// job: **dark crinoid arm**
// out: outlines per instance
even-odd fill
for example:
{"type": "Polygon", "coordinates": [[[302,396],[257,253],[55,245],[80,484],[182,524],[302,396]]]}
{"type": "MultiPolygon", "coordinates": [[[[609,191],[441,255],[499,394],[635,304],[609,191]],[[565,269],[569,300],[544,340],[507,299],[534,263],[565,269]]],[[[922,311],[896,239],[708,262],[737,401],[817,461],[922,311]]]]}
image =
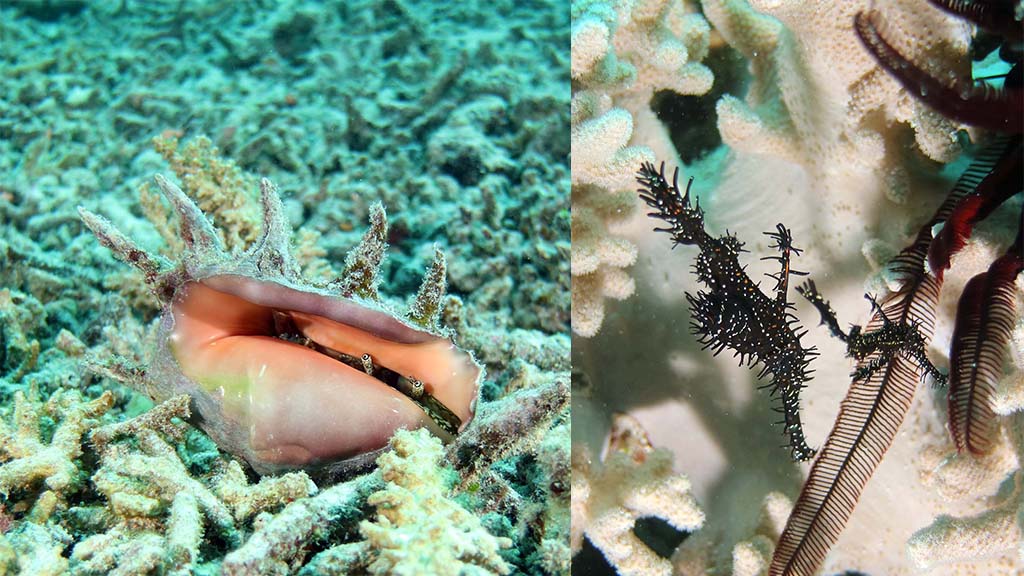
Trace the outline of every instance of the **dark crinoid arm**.
{"type": "MultiPolygon", "coordinates": [[[[1005,87],[997,89],[985,84],[947,83],[935,77],[900,53],[892,43],[892,33],[887,30],[884,21],[878,11],[859,12],[855,17],[854,28],[862,43],[878,62],[912,94],[943,115],[967,124],[1007,133],[1020,133],[1024,128],[1024,91],[1019,84],[1008,81],[1005,87]]],[[[1018,63],[1010,76],[1019,76],[1021,67],[1018,63]]],[[[951,5],[964,2],[942,2],[951,5]]],[[[1010,7],[1011,2],[1000,3],[1010,7]]]]}
{"type": "Polygon", "coordinates": [[[781,268],[778,273],[769,275],[777,281],[772,295],[764,294],[746,273],[738,258],[744,246],[734,235],[726,234],[717,238],[709,236],[704,228],[703,213],[698,205],[691,205],[689,193],[692,178],[685,193],[679,190],[677,169],[670,184],[665,176],[663,163],[659,170],[649,163],[643,165],[638,173],[639,195],[654,210],[648,215],[665,221],[670,226],[656,229],[670,234],[676,245],[695,245],[700,250],[693,267],[705,289],[687,296],[692,316],[691,326],[700,343],[716,355],[727,349],[733,351],[742,364],[763,366],[758,379],[771,375],[765,386],[778,404],[775,409],[783,415],[782,422],[794,460],[809,460],[816,453],[806,444],[799,414],[800,392],[810,378],[809,364],[817,351],[802,346],[791,304],[786,300],[790,274],[803,274],[790,268],[790,255],[799,253],[787,228],[779,223],[774,232],[766,233],[776,242],[771,246],[779,251],[779,255],[767,258],[779,261],[781,268]]]}
{"type": "Polygon", "coordinates": [[[996,384],[1003,375],[1003,363],[1007,353],[1013,329],[1019,317],[1016,308],[1016,278],[1024,269],[1024,212],[1018,218],[1018,231],[1016,240],[1006,253],[994,262],[987,271],[977,275],[968,282],[958,304],[950,354],[949,427],[957,449],[979,455],[985,455],[994,449],[997,426],[993,403],[996,392],[996,384]]]}

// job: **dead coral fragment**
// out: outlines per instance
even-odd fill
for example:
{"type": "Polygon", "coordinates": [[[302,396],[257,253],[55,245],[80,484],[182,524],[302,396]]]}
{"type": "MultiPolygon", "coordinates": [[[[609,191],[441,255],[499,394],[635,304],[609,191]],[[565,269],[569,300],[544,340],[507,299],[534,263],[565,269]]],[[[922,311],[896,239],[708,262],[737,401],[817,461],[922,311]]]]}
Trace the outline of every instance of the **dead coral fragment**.
{"type": "Polygon", "coordinates": [[[549,430],[537,451],[537,459],[543,465],[547,480],[541,483],[544,491],[544,508],[531,522],[541,534],[541,539],[538,545],[541,566],[547,573],[569,575],[571,568],[571,553],[569,541],[571,470],[569,453],[571,445],[569,419],[549,430]]]}
{"type": "Polygon", "coordinates": [[[570,391],[569,374],[556,374],[528,388],[515,392],[500,400],[480,406],[481,413],[448,449],[448,461],[460,472],[462,488],[467,486],[492,465],[501,460],[536,449],[556,418],[568,409],[570,391]]]}
{"type": "Polygon", "coordinates": [[[147,574],[165,571],[172,575],[186,575],[192,573],[192,565],[198,560],[199,548],[203,535],[202,520],[197,501],[193,495],[187,492],[182,492],[174,497],[165,535],[150,531],[138,531],[127,523],[122,523],[107,532],[88,537],[75,546],[71,556],[73,571],[75,575],[110,574],[147,574]]]}
{"type": "Polygon", "coordinates": [[[51,524],[42,525],[27,521],[20,523],[11,530],[0,536],[0,574],[14,574],[38,576],[62,576],[68,573],[68,560],[61,554],[72,537],[59,525],[51,524]]]}
{"type": "MultiPolygon", "coordinates": [[[[42,482],[44,490],[37,502],[52,512],[54,504],[81,484],[82,479],[76,461],[82,454],[81,437],[91,428],[98,424],[96,419],[108,411],[113,403],[113,394],[108,391],[96,399],[86,402],[77,390],[60,389],[44,404],[38,400],[37,392],[33,387],[27,395],[20,391],[16,392],[13,430],[0,420],[0,453],[6,461],[0,468],[0,493],[9,496],[13,491],[30,488],[42,482]],[[59,422],[48,444],[41,434],[40,420],[45,413],[59,422]]],[[[48,514],[32,514],[35,521],[44,522],[48,514]]]]}
{"type": "Polygon", "coordinates": [[[32,298],[19,292],[6,289],[0,289],[0,375],[4,375],[9,381],[18,381],[26,374],[35,369],[40,351],[39,341],[28,336],[35,315],[25,303],[32,298]]]}
{"type": "Polygon", "coordinates": [[[438,464],[443,454],[441,442],[423,430],[397,432],[391,442],[392,450],[378,458],[381,478],[388,483],[384,489],[371,495],[366,502],[378,508],[375,521],[363,521],[359,529],[371,545],[373,561],[368,566],[371,575],[405,575],[434,574],[439,576],[481,573],[507,574],[511,570],[498,553],[500,549],[512,546],[511,540],[492,536],[480,523],[478,518],[449,498],[449,477],[438,464]]]}
{"type": "Polygon", "coordinates": [[[101,455],[101,466],[92,479],[97,490],[106,495],[114,512],[127,520],[135,518],[144,519],[158,515],[169,507],[178,493],[187,492],[193,496],[206,517],[228,541],[237,540],[238,536],[233,517],[226,505],[217,498],[210,489],[191,476],[173,448],[154,431],[148,428],[140,428],[136,435],[140,452],[132,451],[125,443],[112,446],[101,455]]]}
{"type": "Polygon", "coordinates": [[[335,485],[313,497],[300,500],[290,504],[272,519],[263,523],[244,544],[226,557],[222,566],[225,576],[255,576],[285,574],[291,574],[294,568],[303,564],[309,544],[324,536],[329,526],[349,521],[363,503],[367,495],[379,486],[379,477],[375,474],[368,474],[345,483],[335,485]]]}
{"type": "Polygon", "coordinates": [[[235,520],[240,524],[260,512],[271,510],[315,492],[316,487],[303,472],[265,479],[254,486],[249,486],[240,465],[233,460],[221,475],[208,482],[192,477],[178,454],[165,438],[183,439],[190,427],[183,421],[189,417],[189,396],[179,395],[128,421],[112,424],[96,430],[91,436],[100,457],[100,467],[92,479],[96,489],[108,497],[106,510],[81,508],[75,511],[87,523],[110,529],[84,539],[75,546],[71,555],[71,567],[74,574],[141,573],[191,574],[199,559],[199,549],[204,539],[204,523],[212,524],[219,536],[232,545],[240,539],[235,520]]]}
{"type": "Polygon", "coordinates": [[[185,422],[191,415],[190,406],[190,397],[184,393],[170,399],[158,405],[144,413],[129,420],[104,426],[93,431],[89,437],[99,452],[103,452],[109,443],[115,439],[137,435],[143,429],[151,429],[171,438],[180,440],[184,435],[187,429],[185,422]]]}
{"type": "MultiPolygon", "coordinates": [[[[196,202],[202,211],[210,215],[218,224],[218,232],[226,247],[233,252],[240,252],[248,247],[257,239],[260,229],[260,217],[258,200],[250,191],[255,189],[256,178],[240,169],[233,161],[222,158],[216,146],[207,137],[197,137],[181,147],[176,138],[157,137],[153,141],[154,147],[170,164],[172,169],[181,181],[186,194],[196,202]]],[[[155,223],[170,222],[174,221],[156,198],[144,185],[142,193],[143,204],[147,216],[155,223]]],[[[179,237],[172,231],[161,229],[161,234],[170,246],[180,245],[179,237]]]]}
{"type": "Polygon", "coordinates": [[[250,486],[240,464],[236,461],[231,461],[217,482],[216,493],[233,511],[235,519],[240,522],[245,521],[262,512],[276,509],[288,503],[314,494],[318,489],[305,472],[295,472],[273,477],[263,477],[258,484],[250,486]]]}

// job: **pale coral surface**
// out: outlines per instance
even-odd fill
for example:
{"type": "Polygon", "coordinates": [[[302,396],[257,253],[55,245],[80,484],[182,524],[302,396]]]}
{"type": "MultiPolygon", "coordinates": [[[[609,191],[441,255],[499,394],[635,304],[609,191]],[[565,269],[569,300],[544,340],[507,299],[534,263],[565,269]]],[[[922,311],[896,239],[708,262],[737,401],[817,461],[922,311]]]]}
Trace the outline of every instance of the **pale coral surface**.
{"type": "MultiPolygon", "coordinates": [[[[733,233],[747,245],[741,259],[755,281],[775,267],[758,259],[773,254],[763,233],[784,222],[803,253],[792,262],[795,269],[809,272],[837,310],[841,324],[864,324],[870,311],[862,295],[888,291],[892,277],[883,265],[903,247],[935,209],[987,136],[941,117],[905,91],[864,51],[853,31],[853,14],[871,7],[881,12],[906,55],[944,77],[969,78],[971,27],[925,2],[826,2],[709,0],[682,6],[702,14],[710,31],[707,52],[693,52],[715,76],[710,95],[683,94],[676,83],[692,80],[692,69],[658,69],[658,84],[670,91],[642,101],[658,112],[651,127],[629,108],[631,123],[616,122],[615,97],[580,99],[587,82],[577,80],[577,70],[620,71],[617,87],[630,85],[621,71],[631,52],[620,45],[600,53],[622,21],[611,17],[623,3],[611,3],[574,22],[574,98],[604,115],[590,116],[619,131],[615,148],[602,148],[606,170],[621,170],[621,154],[647,146],[671,167],[681,160],[681,180],[694,175],[693,194],[701,200],[711,234],[733,233]]],[[[603,321],[596,337],[574,339],[573,366],[581,375],[573,391],[573,445],[594,455],[586,462],[599,462],[618,411],[631,415],[648,431],[653,448],[674,454],[673,471],[689,478],[690,491],[707,519],[670,554],[674,574],[765,574],[778,536],[809,467],[788,462],[780,429],[753,372],[727,354],[714,358],[689,333],[690,314],[683,293],[699,287],[689,270],[696,252],[651,231],[658,224],[638,209],[607,233],[591,225],[592,246],[631,247],[628,272],[616,285],[629,285],[630,298],[603,307],[603,321]]],[[[946,427],[946,392],[922,384],[895,441],[866,488],[852,518],[821,569],[824,575],[854,570],[867,574],[1008,574],[1021,570],[1019,515],[1020,487],[1021,324],[1018,320],[996,400],[1000,431],[996,451],[981,460],[956,453],[946,427]]],[[[801,401],[808,441],[820,447],[849,386],[852,361],[791,287],[789,299],[821,356],[801,401]]],[[[1010,245],[1021,205],[1019,196],[991,216],[947,273],[928,357],[946,370],[956,302],[964,284],[1010,245]]],[[[626,532],[615,542],[592,541],[614,566],[634,533],[626,532]]],[[[625,195],[615,203],[617,215],[631,211],[625,195]]],[[[573,461],[581,476],[592,474],[582,461],[573,461]]],[[[635,152],[633,170],[645,158],[635,152]]],[[[600,165],[584,172],[602,174],[600,165]]],[[[1024,299],[1018,279],[1018,304],[1024,299]]]]}

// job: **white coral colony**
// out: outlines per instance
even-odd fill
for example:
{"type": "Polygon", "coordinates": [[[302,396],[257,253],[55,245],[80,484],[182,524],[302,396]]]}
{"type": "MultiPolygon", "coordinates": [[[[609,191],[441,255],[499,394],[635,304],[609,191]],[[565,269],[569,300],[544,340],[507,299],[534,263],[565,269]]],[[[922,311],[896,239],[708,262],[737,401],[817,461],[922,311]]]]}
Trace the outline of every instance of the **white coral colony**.
{"type": "Polygon", "coordinates": [[[356,250],[348,257],[344,274],[326,287],[312,287],[302,276],[289,250],[291,229],[284,216],[277,190],[268,180],[262,180],[263,232],[252,247],[239,256],[227,253],[209,220],[178,187],[158,175],[155,180],[178,214],[186,252],[175,266],[167,266],[137,246],[104,218],[80,208],[81,217],[105,247],[144,273],[147,283],[164,305],[157,349],[150,366],[140,371],[109,365],[105,371],[126,380],[159,401],[181,393],[190,394],[200,425],[221,447],[249,463],[259,474],[299,468],[342,474],[369,465],[398,428],[423,428],[448,441],[473,418],[481,369],[470,354],[456,347],[437,321],[444,293],[445,260],[439,251],[416,299],[404,319],[384,307],[377,294],[377,270],[386,248],[386,220],[381,205],[371,208],[371,227],[356,250]]]}

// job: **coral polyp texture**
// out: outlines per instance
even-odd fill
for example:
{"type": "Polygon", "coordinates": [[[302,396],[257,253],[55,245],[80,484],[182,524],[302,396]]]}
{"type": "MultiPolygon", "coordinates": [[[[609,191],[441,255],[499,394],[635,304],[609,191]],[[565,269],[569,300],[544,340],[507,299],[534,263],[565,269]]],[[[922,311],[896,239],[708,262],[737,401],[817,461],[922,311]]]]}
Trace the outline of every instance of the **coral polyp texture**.
{"type": "Polygon", "coordinates": [[[0,2],[0,92],[0,162],[0,532],[0,574],[314,574],[418,571],[426,549],[460,573],[568,574],[570,236],[569,15],[557,2],[446,3],[415,0],[226,3],[184,0],[171,2],[0,2]],[[403,429],[412,435],[409,458],[381,459],[403,429]],[[432,538],[454,521],[475,545],[432,538]],[[408,541],[420,525],[432,527],[430,536],[408,541]]]}

